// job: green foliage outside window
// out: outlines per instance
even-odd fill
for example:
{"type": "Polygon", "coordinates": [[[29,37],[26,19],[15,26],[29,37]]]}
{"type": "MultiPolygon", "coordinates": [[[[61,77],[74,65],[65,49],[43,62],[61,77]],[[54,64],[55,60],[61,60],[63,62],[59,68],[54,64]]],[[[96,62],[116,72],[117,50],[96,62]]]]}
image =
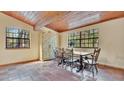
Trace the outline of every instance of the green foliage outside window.
{"type": "Polygon", "coordinates": [[[29,31],[23,30],[24,29],[12,28],[7,28],[6,31],[6,48],[29,48],[30,46],[30,36],[29,31]]]}
{"type": "Polygon", "coordinates": [[[99,36],[98,29],[92,29],[90,30],[78,32],[69,33],[68,36],[68,47],[81,48],[93,48],[98,47],[98,42],[99,44],[98,40],[99,38],[98,34],[99,36]]]}

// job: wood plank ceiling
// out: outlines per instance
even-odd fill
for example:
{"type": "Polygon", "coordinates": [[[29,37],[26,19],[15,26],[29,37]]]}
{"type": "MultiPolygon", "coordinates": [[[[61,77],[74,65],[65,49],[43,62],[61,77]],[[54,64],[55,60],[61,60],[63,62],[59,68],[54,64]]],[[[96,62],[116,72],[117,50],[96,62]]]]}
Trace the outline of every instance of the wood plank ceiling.
{"type": "Polygon", "coordinates": [[[39,30],[43,27],[47,27],[56,31],[61,32],[62,32],[78,28],[90,25],[97,23],[98,23],[112,19],[123,17],[124,17],[124,11],[2,11],[3,13],[15,18],[24,22],[34,27],[35,30],[39,30]]]}

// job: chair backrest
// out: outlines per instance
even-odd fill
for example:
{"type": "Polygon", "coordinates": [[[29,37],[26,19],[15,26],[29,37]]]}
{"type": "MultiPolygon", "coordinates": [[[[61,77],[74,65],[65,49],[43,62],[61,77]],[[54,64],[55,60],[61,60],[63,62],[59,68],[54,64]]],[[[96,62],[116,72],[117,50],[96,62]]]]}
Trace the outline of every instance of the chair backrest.
{"type": "Polygon", "coordinates": [[[61,48],[57,48],[54,50],[54,54],[56,58],[59,57],[63,56],[62,55],[62,49],[61,48]]]}
{"type": "Polygon", "coordinates": [[[97,62],[101,49],[102,48],[95,48],[93,56],[95,62],[97,62]]]}
{"type": "Polygon", "coordinates": [[[64,53],[64,57],[67,58],[72,59],[73,57],[73,49],[65,49],[64,53]]]}

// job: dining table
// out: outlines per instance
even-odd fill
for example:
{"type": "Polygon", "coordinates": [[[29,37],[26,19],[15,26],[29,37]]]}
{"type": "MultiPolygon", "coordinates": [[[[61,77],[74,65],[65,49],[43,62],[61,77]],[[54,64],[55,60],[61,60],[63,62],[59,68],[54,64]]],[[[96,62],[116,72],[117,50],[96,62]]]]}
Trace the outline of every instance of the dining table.
{"type": "Polygon", "coordinates": [[[79,72],[83,69],[83,58],[88,55],[91,55],[93,53],[89,52],[77,51],[73,51],[74,56],[75,55],[79,55],[80,56],[80,60],[79,63],[80,61],[80,66],[78,70],[76,71],[79,72]]]}

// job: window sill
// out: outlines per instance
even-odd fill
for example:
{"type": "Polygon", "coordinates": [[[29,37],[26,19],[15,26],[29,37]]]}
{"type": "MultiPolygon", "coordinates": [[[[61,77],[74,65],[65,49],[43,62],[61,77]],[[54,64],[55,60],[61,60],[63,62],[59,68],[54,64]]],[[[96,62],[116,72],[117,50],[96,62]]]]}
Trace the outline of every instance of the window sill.
{"type": "Polygon", "coordinates": [[[9,50],[12,49],[10,50],[15,49],[13,50],[20,49],[31,49],[29,48],[4,48],[9,50]]]}

